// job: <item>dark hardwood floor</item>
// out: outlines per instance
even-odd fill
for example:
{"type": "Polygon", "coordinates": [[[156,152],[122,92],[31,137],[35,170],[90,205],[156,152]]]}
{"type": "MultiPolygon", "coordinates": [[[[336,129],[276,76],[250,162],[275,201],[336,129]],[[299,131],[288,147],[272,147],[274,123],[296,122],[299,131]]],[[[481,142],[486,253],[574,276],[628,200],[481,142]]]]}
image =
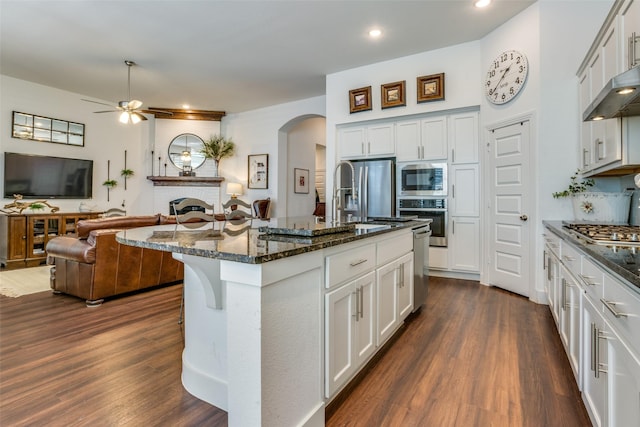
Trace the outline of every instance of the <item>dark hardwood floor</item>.
{"type": "MultiPolygon", "coordinates": [[[[589,422],[548,308],[509,293],[472,282],[432,277],[428,304],[410,322],[395,342],[371,368],[367,375],[339,405],[333,405],[327,426],[587,426],[589,422]]],[[[178,320],[181,286],[172,286],[108,301],[99,308],[86,308],[83,300],[46,292],[15,298],[0,297],[0,426],[227,426],[226,413],[193,397],[181,387],[180,377],[183,336],[178,320]]]]}

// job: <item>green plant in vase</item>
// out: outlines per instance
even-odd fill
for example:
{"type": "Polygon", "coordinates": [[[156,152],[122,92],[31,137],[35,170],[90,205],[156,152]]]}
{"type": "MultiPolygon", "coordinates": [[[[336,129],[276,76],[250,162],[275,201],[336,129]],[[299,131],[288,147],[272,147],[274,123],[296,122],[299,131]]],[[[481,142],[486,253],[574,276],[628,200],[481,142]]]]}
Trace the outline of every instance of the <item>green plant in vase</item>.
{"type": "Polygon", "coordinates": [[[569,197],[581,193],[585,192],[591,187],[595,185],[595,181],[592,179],[584,179],[579,182],[577,181],[579,173],[579,169],[575,174],[570,177],[570,182],[567,189],[559,192],[555,192],[551,194],[554,198],[558,198],[569,197]]]}
{"type": "Polygon", "coordinates": [[[221,159],[230,157],[234,155],[236,146],[235,145],[231,138],[226,138],[220,135],[214,135],[204,142],[204,146],[201,152],[206,159],[213,159],[215,163],[215,171],[217,176],[219,169],[219,164],[221,159]]]}

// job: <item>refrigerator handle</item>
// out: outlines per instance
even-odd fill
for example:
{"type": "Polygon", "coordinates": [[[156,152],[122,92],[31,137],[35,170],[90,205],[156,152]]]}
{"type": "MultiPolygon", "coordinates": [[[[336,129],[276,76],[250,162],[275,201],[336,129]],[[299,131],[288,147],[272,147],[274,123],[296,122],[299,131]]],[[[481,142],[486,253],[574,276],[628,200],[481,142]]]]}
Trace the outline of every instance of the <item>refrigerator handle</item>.
{"type": "Polygon", "coordinates": [[[363,206],[364,208],[361,217],[361,221],[366,221],[368,217],[368,166],[365,166],[364,168],[363,191],[363,196],[362,198],[363,202],[363,206]]]}
{"type": "Polygon", "coordinates": [[[358,202],[357,200],[358,208],[358,215],[361,221],[364,207],[363,202],[364,197],[363,188],[363,168],[361,167],[359,168],[358,169],[358,183],[357,192],[358,202]]]}

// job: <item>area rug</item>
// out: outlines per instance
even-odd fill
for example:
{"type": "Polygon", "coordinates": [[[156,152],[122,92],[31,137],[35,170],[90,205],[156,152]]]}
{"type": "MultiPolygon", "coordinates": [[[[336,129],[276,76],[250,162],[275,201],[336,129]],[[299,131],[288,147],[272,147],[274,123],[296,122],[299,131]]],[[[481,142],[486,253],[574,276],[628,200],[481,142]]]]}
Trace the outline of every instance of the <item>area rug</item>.
{"type": "Polygon", "coordinates": [[[18,297],[24,295],[50,290],[50,270],[51,266],[35,267],[5,271],[0,271],[0,294],[9,297],[18,297]]]}

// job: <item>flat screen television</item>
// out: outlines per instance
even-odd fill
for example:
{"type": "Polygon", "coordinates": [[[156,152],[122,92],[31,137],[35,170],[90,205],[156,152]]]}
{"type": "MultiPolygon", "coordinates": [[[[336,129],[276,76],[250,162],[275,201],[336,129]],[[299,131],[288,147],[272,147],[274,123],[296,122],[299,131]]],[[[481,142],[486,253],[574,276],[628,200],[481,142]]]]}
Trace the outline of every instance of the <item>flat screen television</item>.
{"type": "Polygon", "coordinates": [[[75,159],[4,152],[4,198],[13,199],[15,194],[20,194],[26,199],[87,199],[92,197],[93,167],[93,160],[75,159]]]}

